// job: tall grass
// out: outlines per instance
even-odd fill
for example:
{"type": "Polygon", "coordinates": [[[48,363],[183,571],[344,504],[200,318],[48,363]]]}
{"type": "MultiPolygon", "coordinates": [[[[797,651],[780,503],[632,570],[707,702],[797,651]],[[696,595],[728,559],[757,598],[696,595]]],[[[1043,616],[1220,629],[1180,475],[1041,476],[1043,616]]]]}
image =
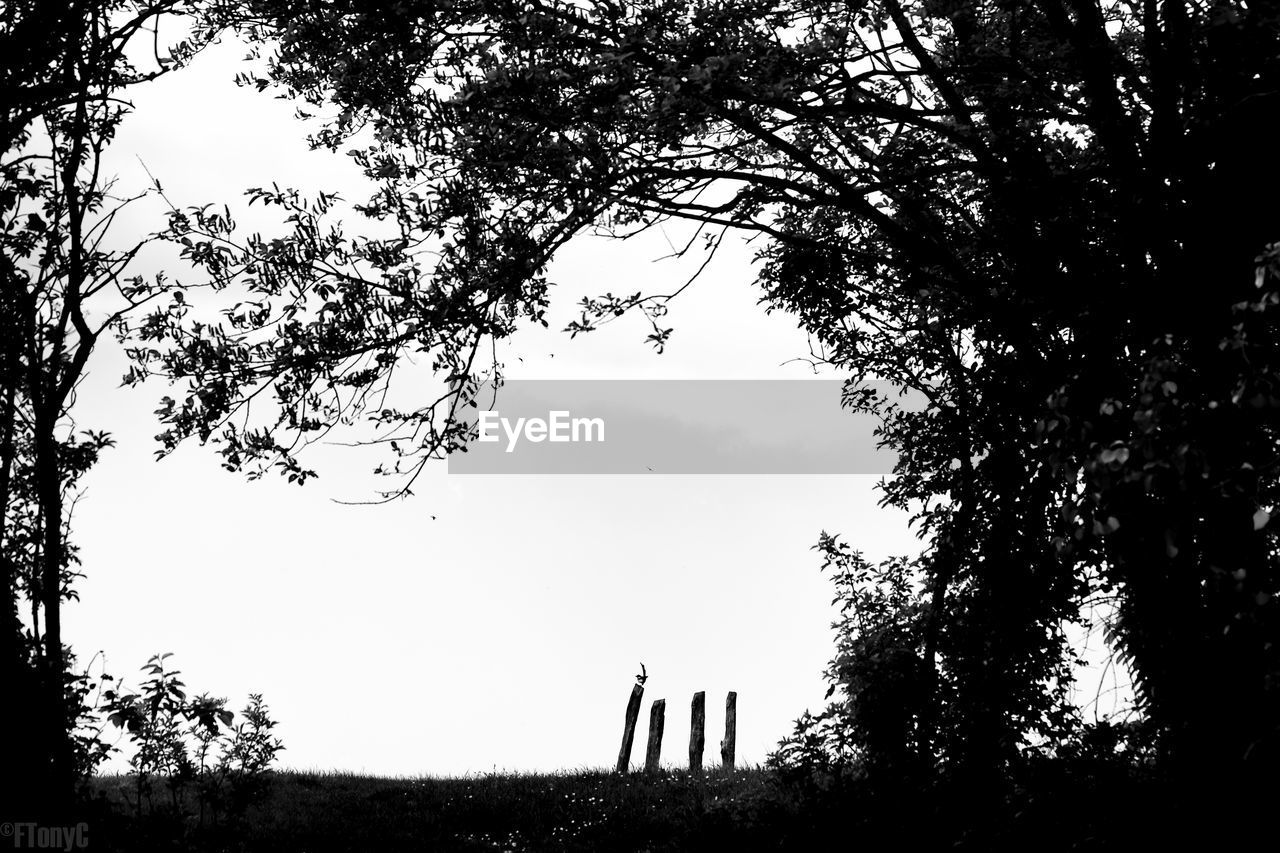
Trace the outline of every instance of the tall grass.
{"type": "MultiPolygon", "coordinates": [[[[776,823],[784,808],[768,774],[759,768],[742,768],[730,773],[710,768],[701,776],[669,769],[654,776],[620,775],[596,768],[555,774],[496,773],[458,778],[389,778],[330,772],[273,772],[267,796],[238,819],[215,826],[157,827],[154,818],[122,818],[95,839],[95,847],[140,851],[171,840],[181,849],[325,853],[329,851],[651,851],[717,849],[726,844],[737,850],[766,848],[751,832],[776,823]]],[[[96,788],[106,800],[127,806],[124,777],[99,777],[96,788]]]]}

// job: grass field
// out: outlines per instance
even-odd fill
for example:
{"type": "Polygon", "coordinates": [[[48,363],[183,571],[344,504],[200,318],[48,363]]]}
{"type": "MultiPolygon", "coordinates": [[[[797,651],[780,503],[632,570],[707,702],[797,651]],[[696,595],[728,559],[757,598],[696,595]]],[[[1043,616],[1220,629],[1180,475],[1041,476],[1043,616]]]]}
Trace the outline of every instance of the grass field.
{"type": "Polygon", "coordinates": [[[761,769],[741,769],[730,774],[712,770],[700,777],[670,770],[653,777],[592,771],[551,775],[490,775],[453,779],[368,777],[348,774],[286,772],[273,774],[264,798],[238,818],[200,821],[188,806],[186,818],[176,818],[162,807],[141,817],[134,815],[132,784],[126,777],[102,777],[94,784],[98,794],[115,805],[104,833],[96,830],[93,847],[135,851],[155,849],[304,852],[347,851],[643,851],[798,848],[804,821],[788,805],[783,790],[761,769]]]}
{"type": "Polygon", "coordinates": [[[97,804],[86,817],[91,851],[225,853],[380,853],[454,851],[588,851],[642,853],[665,851],[865,851],[900,850],[1063,853],[1165,849],[1227,849],[1228,829],[1247,839],[1251,816],[1271,815],[1273,802],[1177,791],[1134,775],[1050,770],[1010,789],[998,803],[967,789],[877,791],[858,785],[841,789],[783,782],[766,770],[751,768],[727,774],[712,770],[700,777],[673,770],[651,777],[592,770],[552,775],[489,775],[461,778],[381,778],[338,773],[272,772],[262,798],[235,817],[203,818],[190,800],[180,814],[163,804],[163,782],[157,782],[155,806],[138,811],[132,779],[100,776],[93,784],[97,804]],[[1223,822],[1226,813],[1241,819],[1223,822]]]}

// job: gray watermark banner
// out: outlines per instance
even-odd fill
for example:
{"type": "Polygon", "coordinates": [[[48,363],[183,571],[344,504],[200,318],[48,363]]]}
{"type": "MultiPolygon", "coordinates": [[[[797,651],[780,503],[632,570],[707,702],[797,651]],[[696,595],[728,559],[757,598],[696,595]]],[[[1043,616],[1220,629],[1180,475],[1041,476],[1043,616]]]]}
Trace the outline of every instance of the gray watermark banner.
{"type": "MultiPolygon", "coordinates": [[[[495,391],[484,385],[466,419],[472,434],[466,449],[448,455],[448,473],[454,475],[882,475],[892,472],[897,454],[877,446],[878,417],[842,408],[844,380],[509,380],[495,391]]],[[[897,400],[897,391],[869,382],[870,387],[897,400]]]]}

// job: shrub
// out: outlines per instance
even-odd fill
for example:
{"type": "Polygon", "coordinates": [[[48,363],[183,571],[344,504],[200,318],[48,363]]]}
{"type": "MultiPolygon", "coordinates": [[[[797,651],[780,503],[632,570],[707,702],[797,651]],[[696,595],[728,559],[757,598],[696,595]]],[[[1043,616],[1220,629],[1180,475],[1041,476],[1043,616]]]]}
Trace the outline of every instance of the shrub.
{"type": "Polygon", "coordinates": [[[284,744],[271,733],[276,725],[260,694],[251,694],[238,724],[225,699],[202,694],[189,699],[179,671],[168,669],[168,654],[153,656],[143,668],[144,679],[137,692],[104,690],[106,720],[125,732],[132,748],[130,758],[133,806],[138,816],[164,809],[177,818],[197,814],[201,824],[227,814],[239,814],[265,792],[268,771],[284,744]]]}
{"type": "Polygon", "coordinates": [[[917,759],[916,721],[927,698],[923,685],[921,650],[925,609],[915,581],[919,568],[911,561],[897,557],[874,565],[833,536],[823,533],[815,549],[824,555],[823,570],[831,570],[841,617],[833,624],[837,637],[836,654],[826,671],[828,707],[816,714],[806,712],[797,722],[794,731],[768,759],[771,767],[822,791],[872,774],[883,779],[902,779],[911,774],[917,759]]]}

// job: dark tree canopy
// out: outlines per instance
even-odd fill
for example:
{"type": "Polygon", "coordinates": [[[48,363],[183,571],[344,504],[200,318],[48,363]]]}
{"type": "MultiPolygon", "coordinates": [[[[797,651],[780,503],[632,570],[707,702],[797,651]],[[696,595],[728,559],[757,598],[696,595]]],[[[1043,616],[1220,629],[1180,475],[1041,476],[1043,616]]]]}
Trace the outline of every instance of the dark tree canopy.
{"type": "MultiPolygon", "coordinates": [[[[1271,210],[1280,176],[1268,161],[1280,114],[1280,12],[1271,3],[1175,0],[868,0],[861,2],[343,2],[256,0],[210,7],[207,32],[234,21],[260,59],[241,82],[298,96],[305,111],[330,116],[314,143],[351,153],[378,189],[360,208],[377,237],[352,236],[337,224],[341,200],[272,187],[250,196],[285,216],[280,235],[241,235],[225,206],[172,211],[166,235],[209,278],[203,291],[157,283],[131,295],[166,298],[118,323],[137,364],[129,377],[168,376],[180,389],[162,404],[162,453],[189,436],[217,444],[229,468],[309,478],[299,450],[332,428],[371,418],[405,490],[425,463],[466,439],[457,414],[480,379],[500,372],[491,345],[546,317],[549,260],[574,236],[593,231],[624,237],[673,219],[691,223],[689,248],[712,253],[730,230],[754,234],[767,306],[795,313],[838,369],[924,392],[930,404],[915,414],[853,385],[848,402],[884,415],[883,438],[901,457],[884,499],[917,513],[927,546],[920,560],[872,569],[824,539],[827,560],[868,590],[849,595],[879,615],[859,623],[837,677],[862,684],[842,719],[869,768],[988,781],[993,792],[1029,752],[1061,745],[1079,723],[1067,701],[1071,662],[1065,631],[1091,600],[1115,602],[1115,634],[1168,768],[1274,767],[1278,702],[1276,496],[1276,306],[1280,301],[1280,226],[1271,210]],[[430,364],[444,388],[417,401],[390,389],[410,361],[430,364]]],[[[585,301],[574,334],[631,309],[645,312],[662,347],[664,294],[606,295],[585,301]]]]}
{"type": "MultiPolygon", "coordinates": [[[[625,236],[670,219],[692,221],[711,252],[728,228],[760,235],[759,270],[768,305],[796,313],[838,367],[926,392],[931,405],[914,415],[855,391],[850,401],[885,414],[884,437],[903,460],[886,487],[887,502],[917,510],[929,545],[920,563],[927,601],[909,638],[926,684],[902,734],[922,763],[999,774],[1033,740],[1062,732],[1070,660],[1063,631],[1088,599],[1116,601],[1118,644],[1134,668],[1140,700],[1174,763],[1271,761],[1275,713],[1277,564],[1269,513],[1275,493],[1275,347],[1277,174],[1268,161],[1280,114],[1280,18],[1269,3],[1052,0],[822,3],[614,2],[301,3],[263,0],[248,33],[265,45],[263,69],[244,80],[283,88],[336,115],[314,142],[351,153],[381,189],[362,210],[388,224],[391,239],[353,241],[326,227],[324,207],[272,193],[259,197],[290,207],[293,233],[239,244],[224,218],[174,218],[219,281],[248,280],[257,301],[222,325],[184,325],[181,305],[152,321],[141,365],[191,379],[193,392],[166,412],[170,443],[190,434],[220,439],[232,465],[275,460],[296,475],[298,465],[280,436],[324,429],[356,411],[409,354],[426,350],[455,382],[482,372],[484,345],[544,316],[547,260],[573,235],[593,230],[625,236]],[[246,431],[229,420],[238,399],[269,386],[279,398],[278,419],[246,431]]],[[[368,407],[384,426],[406,428],[395,449],[410,471],[462,438],[436,402],[405,410],[368,407]]],[[[575,333],[626,309],[646,311],[660,346],[663,296],[606,296],[585,302],[575,333]]],[[[447,406],[466,398],[459,381],[447,406]]]]}

